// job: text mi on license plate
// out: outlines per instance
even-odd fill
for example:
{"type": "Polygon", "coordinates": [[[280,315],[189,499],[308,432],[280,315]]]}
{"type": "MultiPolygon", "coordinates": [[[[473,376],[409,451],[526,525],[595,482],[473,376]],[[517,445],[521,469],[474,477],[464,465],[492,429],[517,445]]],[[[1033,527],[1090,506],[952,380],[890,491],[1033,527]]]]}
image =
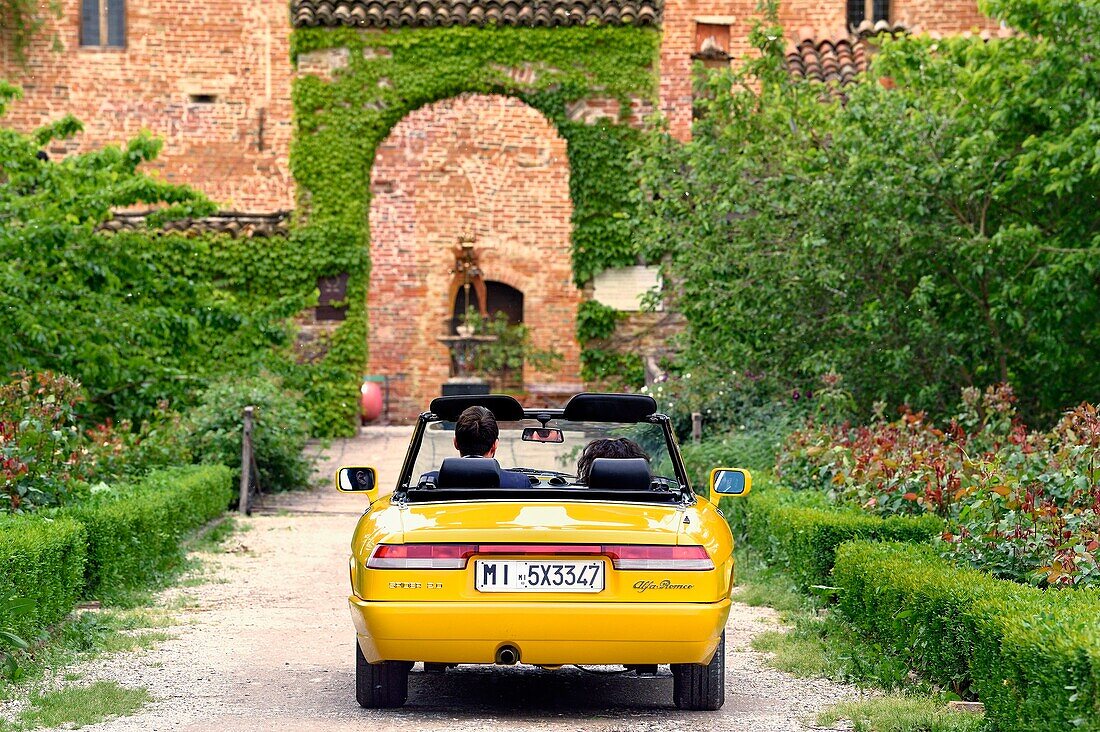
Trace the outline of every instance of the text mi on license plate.
{"type": "Polygon", "coordinates": [[[597,560],[577,561],[565,560],[561,561],[547,560],[538,561],[520,560],[476,560],[474,564],[476,590],[483,592],[601,592],[605,585],[605,562],[597,560]]]}

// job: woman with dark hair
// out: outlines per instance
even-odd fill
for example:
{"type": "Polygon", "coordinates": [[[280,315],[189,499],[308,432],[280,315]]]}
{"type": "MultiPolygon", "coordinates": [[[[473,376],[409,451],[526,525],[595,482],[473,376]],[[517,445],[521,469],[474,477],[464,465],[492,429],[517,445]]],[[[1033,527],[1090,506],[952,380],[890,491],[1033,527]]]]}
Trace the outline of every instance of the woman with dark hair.
{"type": "Polygon", "coordinates": [[[644,458],[647,462],[651,459],[637,443],[627,438],[603,438],[595,439],[587,445],[578,461],[577,470],[578,483],[588,483],[592,462],[598,458],[614,458],[618,459],[631,458],[644,458]]]}

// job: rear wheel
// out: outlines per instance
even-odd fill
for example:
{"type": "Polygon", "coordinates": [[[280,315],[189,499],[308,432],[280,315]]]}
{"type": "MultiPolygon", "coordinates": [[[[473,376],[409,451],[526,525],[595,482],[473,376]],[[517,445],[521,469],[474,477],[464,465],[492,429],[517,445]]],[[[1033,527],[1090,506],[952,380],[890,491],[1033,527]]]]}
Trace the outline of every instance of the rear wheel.
{"type": "Polygon", "coordinates": [[[723,631],[720,641],[712,659],[708,665],[690,664],[675,664],[671,666],[674,684],[674,700],[677,707],[686,710],[716,710],[721,708],[724,703],[724,647],[725,635],[723,631]]]}
{"type": "Polygon", "coordinates": [[[398,661],[389,661],[373,664],[367,662],[356,640],[356,698],[359,705],[365,708],[390,708],[402,706],[407,701],[408,678],[410,663],[398,661]]]}

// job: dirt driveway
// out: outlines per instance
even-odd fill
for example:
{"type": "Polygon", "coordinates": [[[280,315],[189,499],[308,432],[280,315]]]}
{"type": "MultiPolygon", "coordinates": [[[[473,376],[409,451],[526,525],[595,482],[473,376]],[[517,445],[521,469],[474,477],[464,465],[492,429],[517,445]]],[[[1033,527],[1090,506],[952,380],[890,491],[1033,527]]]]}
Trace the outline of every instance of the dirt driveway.
{"type": "MultiPolygon", "coordinates": [[[[177,637],[153,651],[121,655],[80,668],[82,683],[108,678],[128,686],[146,686],[157,699],[136,716],[85,728],[91,730],[403,730],[482,730],[504,726],[517,730],[752,730],[758,732],[807,729],[816,711],[857,691],[825,681],[794,679],[763,666],[760,656],[748,648],[753,635],[776,626],[772,611],[736,605],[727,632],[727,694],[725,708],[715,713],[684,713],[672,707],[672,677],[595,676],[572,668],[548,673],[535,668],[491,669],[465,666],[442,675],[411,674],[408,706],[399,710],[363,710],[355,704],[353,666],[354,635],[347,607],[347,543],[363,506],[362,498],[321,490],[268,501],[266,512],[248,520],[249,529],[231,540],[226,553],[207,557],[216,577],[208,584],[165,593],[166,604],[182,591],[188,595],[177,637]]],[[[374,464],[384,485],[394,484],[409,434],[406,428],[373,428],[357,439],[338,442],[327,450],[322,468],[328,473],[336,464],[374,464]]]]}

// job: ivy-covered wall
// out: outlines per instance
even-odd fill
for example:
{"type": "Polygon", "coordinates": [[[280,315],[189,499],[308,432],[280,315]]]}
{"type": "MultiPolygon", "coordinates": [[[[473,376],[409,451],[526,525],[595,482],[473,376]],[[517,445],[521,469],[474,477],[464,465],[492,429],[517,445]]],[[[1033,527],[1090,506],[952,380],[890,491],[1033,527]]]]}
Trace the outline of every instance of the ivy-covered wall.
{"type": "Polygon", "coordinates": [[[588,26],[563,28],[479,28],[465,27],[363,31],[347,28],[306,28],[293,31],[291,55],[300,72],[292,88],[296,128],[290,162],[298,188],[298,208],[292,238],[300,249],[295,253],[311,277],[348,273],[348,318],[334,333],[319,376],[307,391],[312,409],[323,412],[314,422],[338,434],[352,428],[359,376],[366,361],[366,294],[369,281],[369,180],[376,149],[399,119],[418,107],[469,92],[515,96],[548,117],[568,143],[573,214],[572,250],[574,279],[579,287],[604,268],[635,263],[637,249],[628,227],[636,181],[630,163],[644,133],[629,120],[657,103],[659,31],[649,28],[588,26]],[[586,100],[618,100],[620,118],[588,124],[574,112],[586,100]],[[306,55],[328,49],[335,60],[328,73],[306,73],[299,63],[306,55]]]}

